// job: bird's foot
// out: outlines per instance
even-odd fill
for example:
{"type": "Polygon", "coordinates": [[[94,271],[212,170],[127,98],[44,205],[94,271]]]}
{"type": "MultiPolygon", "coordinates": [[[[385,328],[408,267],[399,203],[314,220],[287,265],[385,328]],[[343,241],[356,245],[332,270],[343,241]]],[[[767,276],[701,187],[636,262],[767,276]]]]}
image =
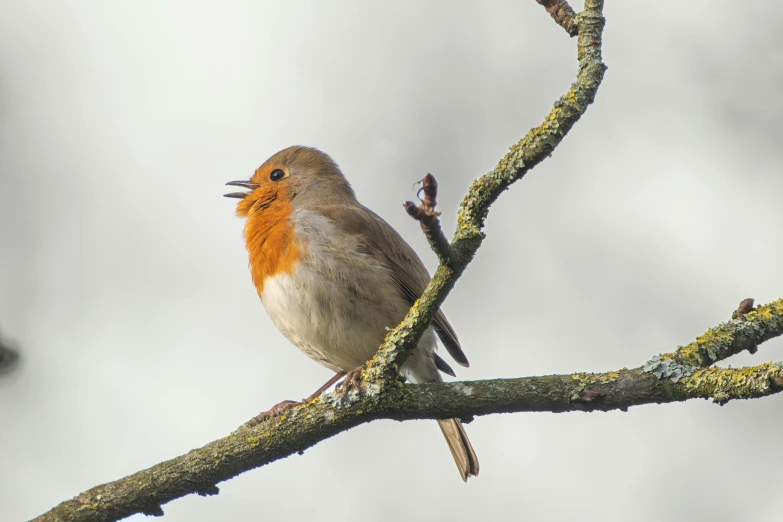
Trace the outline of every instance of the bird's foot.
{"type": "Polygon", "coordinates": [[[342,372],[339,372],[311,395],[301,401],[294,401],[286,400],[279,403],[267,411],[261,413],[249,421],[248,424],[252,426],[278,416],[281,416],[294,407],[306,404],[312,401],[318,397],[327,389],[338,380],[346,374],[342,372]]]}
{"type": "Polygon", "coordinates": [[[295,401],[285,400],[272,407],[270,410],[261,413],[249,421],[249,425],[254,425],[284,414],[291,409],[304,403],[295,401]]]}
{"type": "Polygon", "coordinates": [[[362,372],[368,368],[363,364],[354,370],[350,371],[345,374],[345,377],[336,387],[342,395],[344,399],[353,387],[359,394],[362,394],[361,381],[362,383],[362,372]]]}

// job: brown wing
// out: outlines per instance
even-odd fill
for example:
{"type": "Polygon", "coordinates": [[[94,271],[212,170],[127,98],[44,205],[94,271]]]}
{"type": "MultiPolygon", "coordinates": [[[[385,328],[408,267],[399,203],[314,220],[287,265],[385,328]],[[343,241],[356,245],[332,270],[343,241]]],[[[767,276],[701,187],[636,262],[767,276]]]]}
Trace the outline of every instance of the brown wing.
{"type": "MultiPolygon", "coordinates": [[[[420,297],[430,278],[425,266],[415,252],[393,228],[375,213],[363,206],[349,207],[342,205],[330,205],[311,209],[330,219],[345,232],[362,237],[365,248],[365,253],[374,257],[388,267],[403,296],[412,304],[420,297]]],[[[442,311],[438,310],[433,320],[433,327],[447,351],[458,364],[467,367],[469,363],[462,349],[455,333],[442,311]]],[[[445,362],[441,360],[443,366],[451,370],[445,362]]],[[[453,371],[441,370],[453,375],[453,371]]]]}

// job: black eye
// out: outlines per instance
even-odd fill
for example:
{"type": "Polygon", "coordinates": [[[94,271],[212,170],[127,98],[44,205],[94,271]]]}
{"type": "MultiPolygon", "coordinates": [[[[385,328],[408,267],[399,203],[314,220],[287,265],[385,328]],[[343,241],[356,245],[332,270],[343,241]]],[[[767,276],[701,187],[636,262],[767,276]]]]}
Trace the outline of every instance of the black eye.
{"type": "Polygon", "coordinates": [[[283,170],[277,169],[271,172],[270,176],[270,180],[275,182],[280,180],[284,178],[285,177],[285,173],[283,170]]]}

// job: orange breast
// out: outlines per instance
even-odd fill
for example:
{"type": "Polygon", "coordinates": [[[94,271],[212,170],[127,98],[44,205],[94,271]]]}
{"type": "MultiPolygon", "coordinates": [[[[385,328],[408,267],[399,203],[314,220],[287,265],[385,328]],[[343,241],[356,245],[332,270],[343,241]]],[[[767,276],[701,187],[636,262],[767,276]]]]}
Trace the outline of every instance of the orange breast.
{"type": "Polygon", "coordinates": [[[283,201],[275,199],[256,211],[250,211],[244,232],[250,259],[250,265],[253,280],[259,295],[262,296],[264,284],[267,278],[286,273],[291,273],[302,254],[301,250],[295,239],[295,225],[289,221],[293,210],[290,201],[283,201]]]}

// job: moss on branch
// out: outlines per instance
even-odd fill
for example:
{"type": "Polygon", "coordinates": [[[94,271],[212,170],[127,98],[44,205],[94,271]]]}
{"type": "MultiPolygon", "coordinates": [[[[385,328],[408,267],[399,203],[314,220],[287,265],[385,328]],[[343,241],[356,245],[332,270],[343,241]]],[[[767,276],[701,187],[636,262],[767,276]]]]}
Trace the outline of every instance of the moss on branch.
{"type": "Polygon", "coordinates": [[[681,364],[698,367],[705,367],[745,350],[752,351],[756,345],[780,334],[783,329],[783,299],[765,305],[707,331],[693,342],[680,348],[666,358],[681,364]]]}
{"type": "Polygon", "coordinates": [[[243,427],[230,435],[184,455],[114,482],[91,489],[36,519],[40,521],[113,521],[137,513],[162,515],[162,504],[188,494],[213,495],[219,492],[216,484],[246,471],[304,451],[315,444],[336,434],[369,421],[381,418],[399,420],[447,418],[457,417],[468,421],[476,416],[497,413],[591,411],[625,410],[629,407],[644,404],[679,402],[695,398],[712,399],[720,405],[735,399],[759,398],[783,391],[783,363],[766,363],[748,368],[705,368],[675,383],[638,368],[598,374],[579,374],[436,384],[399,386],[382,395],[359,397],[348,406],[336,406],[337,401],[317,399],[308,405],[294,409],[289,415],[272,419],[254,427],[243,427]]]}
{"type": "Polygon", "coordinates": [[[482,176],[473,183],[463,201],[458,216],[458,228],[452,240],[449,259],[441,261],[431,281],[402,322],[387,335],[377,354],[370,362],[363,376],[366,380],[378,383],[390,382],[397,378],[398,369],[405,361],[429,325],[435,313],[478,250],[484,237],[483,226],[490,207],[503,191],[551,154],[593,101],[606,69],[601,56],[602,33],[604,27],[603,0],[585,0],[585,10],[576,16],[579,34],[577,42],[578,72],[576,80],[569,89],[554,105],[542,124],[530,130],[499,162],[494,170],[482,176]]]}
{"type": "Polygon", "coordinates": [[[602,0],[585,0],[585,11],[575,17],[561,5],[557,10],[579,33],[577,48],[579,70],[576,81],[555,106],[542,124],[517,143],[493,171],[477,179],[463,203],[458,218],[459,226],[451,244],[451,254],[448,265],[442,261],[430,283],[399,326],[390,332],[363,374],[366,384],[364,396],[354,395],[345,400],[335,402],[323,397],[282,417],[273,419],[252,428],[246,427],[232,435],[176,459],[158,465],[116,482],[100,486],[56,507],[38,520],[115,520],[135,513],[162,514],[161,504],[189,493],[212,494],[216,492],[215,484],[242,472],[305,449],[315,443],[363,422],[391,414],[401,404],[410,404],[421,391],[401,385],[398,371],[430,323],[435,313],[481,244],[483,223],[489,208],[503,190],[550,154],[590,104],[601,81],[605,68],[601,60],[601,34],[603,29],[602,0]]]}
{"type": "MultiPolygon", "coordinates": [[[[304,451],[319,442],[358,425],[381,418],[399,420],[459,417],[467,421],[478,415],[518,412],[548,412],[625,410],[635,405],[677,402],[700,398],[723,404],[731,400],[763,397],[783,391],[783,363],[765,363],[758,366],[743,368],[702,367],[676,381],[642,367],[595,374],[586,373],[420,385],[404,385],[400,382],[381,390],[372,384],[365,395],[352,394],[344,401],[339,393],[326,394],[283,415],[253,426],[245,425],[230,435],[186,454],[113,482],[89,490],[36,519],[40,521],[114,521],[135,513],[162,514],[162,504],[188,494],[212,495],[218,493],[217,484],[244,472],[304,451]]],[[[746,347],[783,335],[783,299],[760,308],[756,315],[747,317],[750,328],[743,329],[742,342],[725,340],[736,353],[746,347]]],[[[710,330],[700,337],[721,337],[725,324],[710,330]]],[[[660,356],[669,361],[676,351],[660,356]]]]}

